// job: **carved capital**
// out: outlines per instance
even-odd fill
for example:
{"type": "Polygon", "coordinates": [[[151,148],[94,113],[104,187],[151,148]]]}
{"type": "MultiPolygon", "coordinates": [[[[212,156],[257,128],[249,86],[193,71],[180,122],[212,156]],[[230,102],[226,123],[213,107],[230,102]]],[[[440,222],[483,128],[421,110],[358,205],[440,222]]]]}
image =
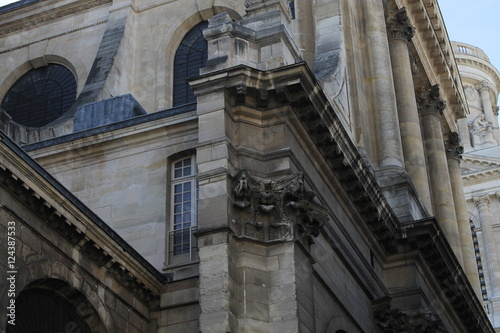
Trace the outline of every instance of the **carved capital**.
{"type": "Polygon", "coordinates": [[[405,6],[397,11],[390,13],[386,20],[387,30],[389,39],[402,39],[409,42],[415,34],[415,27],[411,24],[407,14],[405,6]]]}
{"type": "Polygon", "coordinates": [[[314,192],[307,190],[304,183],[303,175],[299,173],[277,180],[257,180],[251,177],[246,171],[242,171],[237,178],[233,193],[234,200],[233,204],[235,208],[232,223],[232,227],[238,237],[266,242],[281,241],[286,241],[297,239],[308,244],[313,244],[321,229],[328,219],[326,210],[314,201],[315,196],[314,192]]]}
{"type": "Polygon", "coordinates": [[[457,159],[460,160],[464,151],[463,147],[460,143],[460,138],[458,133],[456,132],[450,132],[448,136],[448,140],[446,144],[446,152],[447,158],[457,159]]]}
{"type": "Polygon", "coordinates": [[[487,194],[482,194],[484,195],[473,196],[473,198],[472,198],[477,207],[477,208],[486,207],[490,208],[490,204],[489,195],[487,194]]]}
{"type": "Polygon", "coordinates": [[[481,92],[489,92],[491,89],[491,84],[486,81],[482,81],[481,83],[476,85],[476,89],[481,92]]]}
{"type": "Polygon", "coordinates": [[[418,105],[419,110],[422,115],[428,114],[432,114],[441,115],[443,111],[446,107],[446,103],[440,96],[439,89],[439,85],[436,84],[429,89],[422,89],[420,95],[417,99],[418,105]]]}

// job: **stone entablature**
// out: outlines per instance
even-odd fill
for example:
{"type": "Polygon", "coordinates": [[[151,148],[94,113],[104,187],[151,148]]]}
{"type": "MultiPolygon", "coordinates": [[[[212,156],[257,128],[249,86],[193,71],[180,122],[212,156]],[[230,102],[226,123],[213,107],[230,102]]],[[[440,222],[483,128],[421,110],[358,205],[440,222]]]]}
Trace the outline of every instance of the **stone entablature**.
{"type": "MultiPolygon", "coordinates": [[[[23,22],[17,23],[19,21],[15,21],[8,23],[0,24],[0,37],[16,32],[34,28],[38,26],[46,24],[52,21],[85,11],[96,7],[112,3],[112,0],[95,0],[91,1],[76,1],[72,4],[64,6],[56,7],[48,11],[44,11],[38,14],[34,14],[23,19],[23,22]]],[[[3,14],[1,11],[0,15],[3,14]]]]}

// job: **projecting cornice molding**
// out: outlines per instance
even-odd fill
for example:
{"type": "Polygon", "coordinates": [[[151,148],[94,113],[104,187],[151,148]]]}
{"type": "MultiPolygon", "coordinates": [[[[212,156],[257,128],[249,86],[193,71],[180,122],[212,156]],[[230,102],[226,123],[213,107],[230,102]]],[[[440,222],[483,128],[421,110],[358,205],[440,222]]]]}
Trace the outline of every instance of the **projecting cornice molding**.
{"type": "MultiPolygon", "coordinates": [[[[169,280],[154,268],[114,231],[101,220],[66,189],[54,179],[6,136],[0,131],[0,153],[4,158],[0,164],[0,185],[8,190],[35,213],[49,226],[83,255],[91,259],[98,267],[102,267],[115,279],[145,304],[150,305],[158,304],[160,287],[169,280]]],[[[0,208],[10,210],[7,206],[0,205],[0,208]]]]}
{"type": "Polygon", "coordinates": [[[21,20],[21,23],[14,23],[10,22],[2,25],[0,25],[0,36],[8,35],[15,32],[28,30],[50,22],[59,19],[103,5],[112,3],[112,0],[95,0],[93,1],[81,1],[65,6],[57,7],[47,11],[33,15],[21,20]]]}
{"type": "Polygon", "coordinates": [[[416,33],[411,42],[414,46],[414,53],[417,54],[423,68],[422,79],[429,80],[432,85],[439,84],[442,90],[442,97],[446,100],[448,107],[444,113],[444,117],[448,126],[452,132],[457,132],[455,119],[463,117],[468,113],[468,107],[462,85],[457,65],[453,55],[453,49],[449,40],[437,2],[434,0],[420,0],[412,1],[406,0],[396,1],[398,8],[406,7],[408,16],[412,23],[416,29],[416,33]]]}
{"type": "Polygon", "coordinates": [[[474,68],[486,73],[495,81],[496,89],[500,91],[500,72],[491,64],[481,59],[476,57],[459,54],[460,55],[456,55],[456,61],[458,65],[463,66],[474,68]]]}

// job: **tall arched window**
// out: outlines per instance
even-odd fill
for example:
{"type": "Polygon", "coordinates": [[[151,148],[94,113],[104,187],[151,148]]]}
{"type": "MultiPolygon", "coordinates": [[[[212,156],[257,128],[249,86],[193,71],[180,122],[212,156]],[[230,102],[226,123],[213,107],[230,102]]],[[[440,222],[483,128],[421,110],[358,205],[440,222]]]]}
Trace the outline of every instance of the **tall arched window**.
{"type": "Polygon", "coordinates": [[[205,65],[207,60],[207,42],[203,36],[202,32],[207,27],[208,23],[203,21],[187,33],[180,45],[175,55],[174,61],[173,106],[177,106],[196,102],[196,98],[186,80],[199,75],[199,69],[205,65]]]}

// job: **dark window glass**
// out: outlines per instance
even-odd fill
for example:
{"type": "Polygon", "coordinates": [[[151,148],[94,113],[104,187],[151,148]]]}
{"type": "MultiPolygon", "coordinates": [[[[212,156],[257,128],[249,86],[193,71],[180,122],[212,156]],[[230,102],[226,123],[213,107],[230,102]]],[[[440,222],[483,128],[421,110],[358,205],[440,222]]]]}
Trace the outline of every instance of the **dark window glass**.
{"type": "Polygon", "coordinates": [[[46,125],[60,117],[76,101],[76,81],[74,75],[64,66],[53,64],[47,66],[31,70],[19,79],[11,88],[2,102],[1,106],[12,118],[12,120],[22,125],[33,127],[40,127],[46,125]]]}
{"type": "Polygon", "coordinates": [[[187,80],[191,78],[199,75],[199,69],[205,66],[207,59],[207,42],[203,36],[202,32],[207,26],[207,22],[202,22],[187,33],[180,45],[176,53],[174,61],[174,73],[173,106],[177,106],[196,102],[196,98],[191,89],[187,80]]]}
{"type": "Polygon", "coordinates": [[[15,325],[7,325],[6,330],[7,333],[26,333],[69,332],[90,333],[91,331],[85,321],[77,312],[74,306],[64,297],[51,291],[43,289],[29,289],[21,292],[16,300],[15,325]]]}

